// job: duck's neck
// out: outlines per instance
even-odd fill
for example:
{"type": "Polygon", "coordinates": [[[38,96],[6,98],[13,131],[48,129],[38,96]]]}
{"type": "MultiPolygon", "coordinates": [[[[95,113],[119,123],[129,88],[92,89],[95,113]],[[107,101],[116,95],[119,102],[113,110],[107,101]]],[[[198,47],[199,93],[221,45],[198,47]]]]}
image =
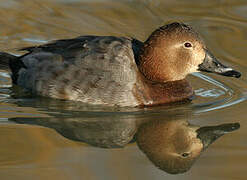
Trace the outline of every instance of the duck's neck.
{"type": "Polygon", "coordinates": [[[178,102],[185,101],[189,101],[192,99],[193,95],[193,90],[190,84],[186,79],[175,81],[171,81],[163,83],[151,81],[140,75],[140,79],[138,79],[142,82],[140,83],[136,86],[136,91],[137,96],[141,102],[140,104],[144,106],[151,106],[164,104],[178,102]]]}

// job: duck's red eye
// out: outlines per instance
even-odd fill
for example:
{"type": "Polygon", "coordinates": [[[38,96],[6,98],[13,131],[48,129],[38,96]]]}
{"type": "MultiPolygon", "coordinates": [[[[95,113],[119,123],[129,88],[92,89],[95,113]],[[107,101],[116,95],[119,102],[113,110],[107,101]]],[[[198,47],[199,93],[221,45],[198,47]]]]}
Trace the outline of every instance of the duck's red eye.
{"type": "Polygon", "coordinates": [[[192,47],[192,44],[188,42],[187,42],[183,45],[187,48],[188,48],[192,47]]]}
{"type": "Polygon", "coordinates": [[[183,157],[185,158],[189,156],[191,154],[187,153],[183,153],[182,156],[183,157]]]}

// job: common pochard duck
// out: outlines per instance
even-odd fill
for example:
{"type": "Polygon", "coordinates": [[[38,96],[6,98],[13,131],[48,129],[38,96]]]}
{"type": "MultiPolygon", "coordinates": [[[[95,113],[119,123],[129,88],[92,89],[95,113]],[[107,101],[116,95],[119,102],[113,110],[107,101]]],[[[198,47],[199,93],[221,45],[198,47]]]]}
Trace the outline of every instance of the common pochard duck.
{"type": "Polygon", "coordinates": [[[144,43],[134,38],[107,36],[82,36],[72,39],[64,39],[38,46],[23,48],[27,53],[21,56],[16,56],[5,53],[0,53],[0,63],[4,66],[9,66],[13,83],[26,89],[38,95],[59,99],[79,101],[91,104],[98,104],[112,106],[149,106],[170,103],[190,99],[193,95],[193,91],[188,81],[185,79],[188,74],[199,71],[205,71],[238,78],[242,75],[231,68],[227,67],[219,62],[210,52],[206,47],[204,42],[197,32],[187,25],[175,22],[163,26],[155,30],[144,43]]]}

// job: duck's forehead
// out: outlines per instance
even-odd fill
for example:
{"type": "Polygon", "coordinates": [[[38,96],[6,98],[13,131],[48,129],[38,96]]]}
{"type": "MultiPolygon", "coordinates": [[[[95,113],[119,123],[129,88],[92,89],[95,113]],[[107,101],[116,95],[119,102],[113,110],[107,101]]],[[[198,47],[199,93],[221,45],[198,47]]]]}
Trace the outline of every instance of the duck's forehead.
{"type": "Polygon", "coordinates": [[[188,30],[175,30],[177,31],[170,32],[166,35],[168,35],[167,37],[168,41],[170,39],[172,41],[185,41],[196,42],[200,44],[204,44],[202,39],[199,34],[191,30],[190,31],[188,30]]]}
{"type": "Polygon", "coordinates": [[[199,34],[190,26],[184,24],[178,23],[174,23],[170,24],[160,27],[160,30],[164,32],[164,33],[171,34],[186,34],[190,35],[188,34],[195,36],[199,36],[199,34]]]}

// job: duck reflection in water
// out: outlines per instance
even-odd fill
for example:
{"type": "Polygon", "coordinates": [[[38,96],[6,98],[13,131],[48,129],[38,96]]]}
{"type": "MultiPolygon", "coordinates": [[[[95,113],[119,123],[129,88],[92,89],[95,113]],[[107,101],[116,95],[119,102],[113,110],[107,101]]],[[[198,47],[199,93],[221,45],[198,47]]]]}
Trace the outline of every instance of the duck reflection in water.
{"type": "Polygon", "coordinates": [[[150,120],[138,118],[135,120],[128,117],[113,120],[111,115],[111,117],[104,116],[106,117],[96,119],[92,118],[87,120],[78,118],[62,118],[26,119],[16,118],[11,120],[18,123],[35,124],[52,128],[64,136],[72,140],[80,141],[95,146],[103,148],[117,148],[126,146],[128,144],[136,141],[138,146],[142,152],[144,152],[150,161],[156,166],[167,173],[174,174],[183,173],[189,170],[195,161],[206,148],[217,139],[223,135],[238,129],[241,125],[238,123],[221,124],[216,126],[207,126],[201,127],[192,125],[184,118],[165,120],[150,120]]]}
{"type": "Polygon", "coordinates": [[[170,121],[155,120],[141,125],[137,133],[137,143],[139,147],[156,166],[165,171],[172,174],[184,173],[190,169],[194,162],[207,147],[217,139],[223,135],[239,128],[240,127],[239,123],[222,124],[217,126],[210,126],[200,127],[189,124],[186,120],[168,120],[170,121]]]}

